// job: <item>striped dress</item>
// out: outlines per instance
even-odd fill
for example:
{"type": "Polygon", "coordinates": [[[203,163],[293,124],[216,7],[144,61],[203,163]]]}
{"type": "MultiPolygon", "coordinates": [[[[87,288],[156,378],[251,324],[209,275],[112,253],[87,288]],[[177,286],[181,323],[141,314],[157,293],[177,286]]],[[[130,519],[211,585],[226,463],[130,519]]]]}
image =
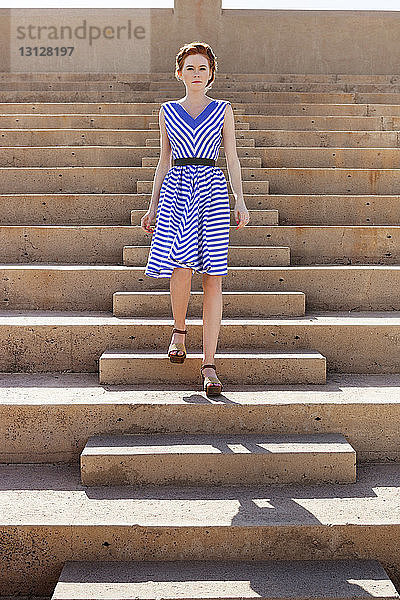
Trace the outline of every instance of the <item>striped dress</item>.
{"type": "MultiPolygon", "coordinates": [[[[145,274],[151,277],[171,277],[174,267],[185,267],[198,272],[213,275],[226,275],[229,238],[230,212],[227,183],[224,173],[219,167],[192,164],[171,167],[164,178],[160,191],[155,224],[145,274]]],[[[173,158],[199,157],[217,160],[222,139],[222,131],[226,107],[231,102],[213,99],[195,119],[178,102],[170,101],[162,103],[167,133],[171,146],[173,158]]]]}

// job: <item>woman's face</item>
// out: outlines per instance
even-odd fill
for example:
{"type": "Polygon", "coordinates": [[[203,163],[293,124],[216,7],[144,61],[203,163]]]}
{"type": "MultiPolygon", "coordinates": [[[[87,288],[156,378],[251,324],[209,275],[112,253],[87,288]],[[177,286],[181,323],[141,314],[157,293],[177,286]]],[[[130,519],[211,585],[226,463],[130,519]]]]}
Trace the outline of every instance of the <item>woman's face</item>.
{"type": "Polygon", "coordinates": [[[204,90],[210,77],[210,69],[207,57],[201,54],[194,54],[186,57],[183,64],[182,72],[178,72],[178,75],[183,82],[188,90],[204,90]]]}

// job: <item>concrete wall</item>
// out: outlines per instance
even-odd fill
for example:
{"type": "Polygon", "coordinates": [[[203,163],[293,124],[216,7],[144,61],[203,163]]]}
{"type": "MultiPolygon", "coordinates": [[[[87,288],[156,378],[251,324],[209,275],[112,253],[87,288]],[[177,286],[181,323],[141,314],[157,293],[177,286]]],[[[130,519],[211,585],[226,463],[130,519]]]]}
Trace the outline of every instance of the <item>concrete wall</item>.
{"type": "Polygon", "coordinates": [[[400,55],[400,11],[323,11],[263,10],[229,10],[221,8],[221,0],[176,0],[173,9],[0,9],[0,70],[6,72],[41,72],[45,71],[66,72],[173,72],[176,52],[183,43],[199,40],[205,41],[212,46],[219,60],[219,72],[255,73],[392,74],[399,73],[400,55]],[[61,56],[54,51],[52,55],[38,56],[31,54],[38,51],[21,50],[27,47],[74,47],[72,54],[61,56]],[[77,35],[68,36],[68,29],[61,35],[61,27],[80,28],[77,35]],[[54,29],[42,29],[38,40],[38,25],[54,29]],[[95,37],[90,40],[90,31],[95,37]]]}

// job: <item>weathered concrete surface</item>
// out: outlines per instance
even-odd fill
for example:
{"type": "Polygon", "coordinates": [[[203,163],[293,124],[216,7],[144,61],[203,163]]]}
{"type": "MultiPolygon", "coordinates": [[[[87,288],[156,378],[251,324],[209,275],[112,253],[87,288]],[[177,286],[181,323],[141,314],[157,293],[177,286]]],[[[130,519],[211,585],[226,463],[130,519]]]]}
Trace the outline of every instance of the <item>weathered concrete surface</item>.
{"type": "MultiPolygon", "coordinates": [[[[149,360],[162,371],[163,380],[170,383],[178,377],[185,383],[187,376],[192,383],[201,363],[203,325],[201,319],[188,320],[187,361],[182,365],[174,365],[168,362],[167,349],[170,342],[173,320],[158,318],[119,318],[104,312],[81,312],[33,311],[20,314],[3,311],[0,315],[0,340],[3,350],[0,356],[0,370],[6,372],[42,372],[47,371],[98,372],[100,355],[107,350],[112,361],[112,353],[126,353],[128,363],[135,356],[142,361],[149,360]]],[[[326,357],[329,371],[347,373],[398,373],[398,351],[400,343],[400,318],[398,312],[380,313],[328,313],[308,312],[305,317],[260,319],[222,319],[216,361],[220,360],[221,374],[240,382],[244,378],[254,355],[269,354],[316,352],[326,357]]],[[[255,366],[258,382],[262,372],[255,366]]]]}
{"type": "Polygon", "coordinates": [[[253,485],[273,483],[350,483],[356,481],[356,452],[342,434],[270,435],[241,434],[235,435],[202,435],[128,434],[118,435],[95,435],[89,438],[80,456],[81,480],[84,485],[162,485],[166,484],[237,485],[253,485]]]}
{"type": "Polygon", "coordinates": [[[0,537],[2,541],[0,594],[21,593],[49,594],[55,586],[65,561],[96,560],[265,560],[370,559],[379,560],[398,589],[400,581],[400,465],[379,465],[359,466],[357,483],[345,484],[299,485],[240,487],[147,486],[140,488],[135,486],[88,488],[81,485],[78,466],[44,465],[2,465],[0,469],[0,537]]]}
{"type": "MultiPolygon", "coordinates": [[[[112,311],[112,298],[115,291],[168,291],[170,278],[153,278],[144,276],[144,267],[128,267],[121,265],[80,265],[15,264],[0,266],[0,304],[4,310],[25,310],[112,311]]],[[[400,285],[400,265],[369,265],[365,266],[345,265],[315,265],[309,266],[266,267],[229,267],[222,286],[225,291],[301,291],[306,294],[308,311],[400,311],[400,298],[397,291],[400,285]]],[[[202,288],[202,274],[194,273],[192,281],[192,289],[199,292],[202,288]]]]}
{"type": "Polygon", "coordinates": [[[223,561],[211,562],[161,561],[111,562],[69,561],[64,567],[54,592],[53,600],[69,600],[77,598],[117,600],[124,598],[148,599],[161,597],[172,600],[181,598],[196,599],[202,598],[217,599],[241,597],[256,600],[277,598],[284,599],[323,598],[327,600],[340,598],[357,600],[364,598],[378,597],[382,599],[399,599],[399,594],[379,561],[358,560],[322,561],[285,561],[223,561]]]}
{"type": "MultiPolygon", "coordinates": [[[[222,289],[223,307],[223,313],[225,317],[232,318],[254,317],[263,318],[274,316],[305,316],[305,295],[301,292],[226,292],[222,289]]],[[[113,314],[118,317],[150,317],[172,315],[170,293],[159,291],[151,292],[114,292],[113,297],[113,314]]],[[[192,291],[187,310],[187,317],[202,318],[204,291],[192,291]]]]}
{"type": "MultiPolygon", "coordinates": [[[[326,358],[311,347],[285,350],[256,348],[244,352],[242,344],[239,351],[224,352],[219,342],[220,351],[214,356],[218,362],[220,374],[233,384],[251,385],[308,383],[313,384],[326,384],[326,358]]],[[[178,373],[190,384],[195,384],[198,380],[201,355],[188,355],[184,367],[176,365],[172,365],[165,353],[146,351],[139,349],[118,350],[113,348],[103,351],[98,361],[99,367],[99,380],[101,384],[145,384],[149,381],[149,373],[156,384],[174,384],[178,373]],[[178,366],[178,371],[172,368],[178,366]]],[[[231,347],[236,347],[231,341],[231,347]]]]}
{"type": "Polygon", "coordinates": [[[88,438],[97,434],[153,433],[230,434],[250,433],[259,434],[300,434],[341,432],[357,452],[357,461],[400,462],[400,431],[398,425],[400,418],[400,375],[327,374],[327,385],[255,386],[236,386],[225,384],[223,396],[209,400],[199,385],[194,388],[179,378],[174,385],[164,386],[147,385],[137,386],[103,386],[99,384],[97,373],[0,373],[0,461],[13,463],[24,462],[77,462],[88,438]]]}

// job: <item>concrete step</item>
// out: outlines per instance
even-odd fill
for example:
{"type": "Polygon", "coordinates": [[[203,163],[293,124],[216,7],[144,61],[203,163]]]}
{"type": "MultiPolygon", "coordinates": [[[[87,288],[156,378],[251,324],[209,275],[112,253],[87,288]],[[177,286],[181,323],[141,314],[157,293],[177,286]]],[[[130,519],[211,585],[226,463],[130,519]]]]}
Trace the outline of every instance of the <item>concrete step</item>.
{"type": "Polygon", "coordinates": [[[259,130],[300,130],[305,131],[309,130],[318,131],[323,131],[327,130],[334,131],[367,131],[394,130],[398,117],[388,116],[379,116],[315,115],[259,115],[245,114],[240,116],[240,121],[249,125],[251,132],[259,130]]]}
{"type": "MultiPolygon", "coordinates": [[[[261,193],[258,189],[259,183],[258,179],[269,181],[269,194],[320,194],[361,195],[370,194],[379,195],[383,194],[395,196],[400,188],[400,169],[382,169],[322,168],[295,168],[291,167],[251,169],[245,167],[241,169],[243,179],[251,185],[251,194],[261,193]]],[[[152,180],[146,183],[144,174],[137,187],[138,193],[151,193],[152,180]]],[[[230,192],[230,183],[228,183],[230,192]]]]}
{"type": "MultiPolygon", "coordinates": [[[[271,168],[292,167],[298,168],[305,167],[321,168],[322,167],[390,169],[398,168],[400,157],[400,148],[356,148],[288,147],[276,147],[272,146],[252,148],[239,147],[237,151],[242,168],[259,168],[263,166],[271,168]]],[[[131,166],[156,167],[159,160],[159,149],[155,147],[90,145],[82,146],[60,146],[56,148],[51,146],[43,147],[3,147],[0,162],[0,167],[29,167],[80,166],[84,167],[95,166],[131,166]]],[[[217,166],[226,168],[226,159],[224,149],[217,160],[217,166]]]]}
{"type": "MultiPolygon", "coordinates": [[[[74,84],[75,89],[69,90],[16,90],[0,91],[0,103],[32,103],[50,102],[110,103],[161,103],[170,99],[175,100],[177,96],[176,92],[165,90],[161,91],[129,90],[120,91],[108,90],[78,90],[74,84]]],[[[320,92],[272,92],[248,91],[241,92],[229,91],[213,93],[213,99],[229,99],[231,103],[275,103],[279,102],[292,103],[365,103],[399,104],[398,98],[400,94],[392,93],[369,93],[320,92]]]]}
{"type": "Polygon", "coordinates": [[[327,226],[323,225],[269,226],[262,227],[252,226],[250,222],[243,230],[232,229],[232,243],[245,245],[249,238],[254,244],[261,243],[263,239],[273,246],[282,246],[286,244],[290,247],[291,265],[334,264],[400,264],[400,226],[327,226]]]}
{"type": "MultiPolygon", "coordinates": [[[[279,267],[228,267],[228,272],[224,279],[224,289],[231,292],[254,291],[294,292],[301,291],[307,295],[307,305],[310,310],[345,311],[381,311],[400,310],[400,299],[396,291],[400,285],[400,267],[396,265],[308,265],[279,267]]],[[[112,310],[112,294],[117,291],[143,291],[143,283],[148,291],[169,289],[169,278],[145,277],[144,267],[128,267],[123,265],[39,264],[0,264],[1,287],[0,308],[11,310],[25,309],[40,310],[112,310]]],[[[201,274],[193,273],[192,287],[196,292],[201,289],[201,274]]]]}
{"type": "MultiPolygon", "coordinates": [[[[144,268],[146,264],[151,242],[151,236],[139,226],[99,225],[77,226],[62,226],[41,225],[37,226],[0,226],[0,238],[2,249],[0,256],[3,263],[19,263],[24,264],[52,262],[65,265],[104,264],[125,264],[144,268]]],[[[228,255],[231,261],[231,266],[264,266],[271,264],[284,266],[290,264],[290,249],[283,244],[277,246],[264,246],[270,236],[269,227],[264,235],[257,231],[260,227],[256,227],[257,246],[252,245],[252,231],[250,226],[246,235],[241,235],[236,226],[232,210],[230,232],[231,248],[228,248],[228,255]]],[[[276,213],[272,212],[273,219],[276,223],[276,213]]],[[[139,216],[145,215],[145,210],[141,211],[139,216]]]]}
{"type": "MultiPolygon", "coordinates": [[[[119,166],[156,167],[159,160],[159,152],[158,148],[121,146],[108,146],[104,145],[94,146],[62,146],[55,147],[3,147],[0,160],[0,167],[13,167],[78,166],[84,167],[95,166],[108,166],[112,165],[119,166]]],[[[249,151],[245,148],[238,148],[237,151],[242,167],[257,168],[262,167],[263,149],[249,151]]],[[[226,168],[226,159],[224,154],[217,159],[217,166],[226,168]]]]}
{"type": "Polygon", "coordinates": [[[351,483],[356,481],[356,452],[342,434],[284,435],[260,435],[250,434],[201,436],[189,434],[179,435],[147,434],[105,435],[90,436],[80,456],[81,479],[84,486],[135,485],[195,484],[208,485],[247,485],[277,483],[351,483]]]}
{"type": "MultiPolygon", "coordinates": [[[[224,290],[233,292],[250,291],[273,291],[277,292],[300,291],[306,294],[308,310],[316,311],[383,311],[400,310],[400,299],[397,291],[400,285],[400,267],[396,265],[311,265],[303,266],[228,267],[228,272],[224,279],[224,290]]],[[[144,284],[147,291],[169,289],[169,278],[154,278],[145,276],[143,267],[130,267],[122,265],[20,264],[0,264],[0,308],[8,310],[25,310],[112,311],[112,294],[117,291],[143,291],[144,284]]],[[[201,291],[202,279],[201,274],[195,273],[192,280],[192,290],[201,291]]]]}
{"type": "MultiPolygon", "coordinates": [[[[400,223],[400,195],[302,194],[269,194],[244,194],[245,203],[249,211],[252,225],[266,224],[264,217],[273,209],[277,209],[280,225],[396,225],[400,223]]],[[[109,225],[128,225],[132,223],[132,210],[138,214],[146,212],[150,202],[151,189],[149,193],[137,194],[128,193],[98,194],[39,193],[35,194],[0,194],[0,225],[6,225],[109,225]]],[[[234,195],[229,193],[231,211],[234,207],[234,195]]]]}
{"type": "MultiPolygon", "coordinates": [[[[277,210],[249,210],[250,219],[249,223],[253,226],[267,226],[278,225],[279,219],[279,215],[277,210]]],[[[149,207],[145,205],[143,209],[135,209],[131,210],[131,226],[140,225],[141,219],[149,207]]],[[[236,226],[234,211],[235,202],[229,205],[231,206],[231,220],[230,222],[232,226],[236,226]]]]}
{"type": "MultiPolygon", "coordinates": [[[[218,72],[218,80],[228,83],[239,81],[262,81],[293,82],[336,82],[340,81],[354,83],[395,83],[400,81],[399,73],[377,74],[337,73],[339,74],[312,73],[244,73],[218,72]]],[[[174,81],[170,71],[162,72],[135,73],[95,72],[66,72],[0,72],[0,80],[9,82],[28,81],[110,81],[121,81],[126,82],[133,81],[152,81],[167,82],[174,81]]]]}
{"type": "MultiPolygon", "coordinates": [[[[236,147],[245,147],[251,150],[252,155],[261,155],[266,148],[277,147],[291,147],[352,148],[395,148],[400,145],[398,131],[325,131],[270,129],[251,130],[257,138],[257,146],[254,138],[236,138],[236,147]]],[[[147,146],[160,148],[160,137],[146,140],[147,146]]],[[[19,131],[6,129],[1,132],[4,145],[7,138],[12,132],[19,131]]],[[[225,152],[221,145],[220,156],[225,152]]],[[[19,130],[21,135],[27,130],[19,130]]],[[[75,130],[59,130],[62,132],[75,130]]],[[[43,130],[32,130],[38,132],[43,130]]],[[[126,133],[122,130],[121,134],[126,133]]],[[[16,144],[8,144],[15,146],[16,144]]]]}
{"type": "MultiPolygon", "coordinates": [[[[233,266],[239,267],[240,266],[285,266],[290,265],[290,247],[246,246],[236,246],[230,245],[228,248],[228,263],[233,266]]],[[[127,266],[141,266],[145,265],[149,254],[149,246],[123,246],[123,264],[127,266]]]]}
{"type": "MultiPolygon", "coordinates": [[[[284,100],[280,102],[256,102],[252,101],[246,102],[240,101],[232,103],[234,114],[289,115],[343,115],[364,116],[379,115],[400,116],[400,105],[396,103],[390,104],[358,103],[300,102],[286,102],[284,100]]],[[[69,114],[73,113],[100,114],[158,115],[162,101],[158,102],[119,102],[115,101],[109,102],[69,102],[65,101],[55,102],[0,102],[0,114],[69,114]]]]}
{"type": "MultiPolygon", "coordinates": [[[[0,225],[7,225],[109,225],[130,225],[135,218],[140,225],[140,219],[147,210],[151,199],[150,194],[123,194],[119,193],[111,194],[39,194],[0,194],[0,225]]],[[[268,194],[250,195],[245,193],[244,198],[250,214],[252,224],[278,224],[278,212],[268,208],[270,202],[268,194]],[[263,204],[267,208],[260,210],[263,204]]],[[[233,211],[235,203],[234,194],[229,194],[231,210],[233,211]]]]}
{"type": "MultiPolygon", "coordinates": [[[[237,152],[240,157],[240,161],[241,167],[256,168],[260,168],[262,165],[262,156],[246,156],[243,154],[248,154],[249,151],[246,149],[237,148],[237,152]]],[[[142,167],[148,167],[157,166],[159,160],[159,156],[150,157],[142,157],[142,167]]],[[[224,154],[221,156],[219,156],[216,162],[217,167],[227,166],[226,158],[224,154]]],[[[254,152],[254,150],[250,150],[250,152],[254,152]]]]}
{"type": "MultiPolygon", "coordinates": [[[[87,488],[81,484],[78,465],[0,465],[2,512],[6,511],[1,535],[7,540],[7,552],[0,553],[0,592],[4,596],[53,592],[65,561],[101,561],[138,561],[142,567],[145,561],[179,561],[180,577],[183,565],[203,559],[208,570],[219,560],[240,561],[245,557],[254,567],[254,561],[274,560],[320,560],[322,555],[329,562],[327,578],[314,590],[315,598],[324,598],[332,587],[333,561],[362,556],[380,561],[396,586],[400,581],[400,563],[398,547],[399,513],[399,465],[366,465],[358,468],[357,482],[349,484],[311,484],[306,488],[298,484],[259,486],[151,486],[87,488]]],[[[355,594],[379,598],[394,595],[385,574],[369,565],[362,573],[346,570],[342,577],[343,587],[332,589],[332,597],[354,599],[355,594]]],[[[315,572],[306,576],[304,587],[289,572],[288,578],[301,598],[316,580],[315,572]]],[[[249,596],[249,590],[242,588],[234,594],[226,586],[227,576],[222,572],[225,598],[249,596]]],[[[65,576],[64,598],[78,597],[70,593],[78,579],[65,576]]],[[[88,576],[92,598],[99,598],[97,586],[93,588],[96,577],[88,576]]],[[[126,593],[126,589],[115,592],[115,598],[140,596],[137,589],[133,594],[126,593]]],[[[255,596],[276,598],[277,594],[269,596],[258,587],[255,596]]],[[[137,578],[142,581],[157,581],[155,574],[137,578]]],[[[211,596],[208,585],[206,595],[192,593],[195,598],[211,596]]],[[[165,596],[165,589],[158,588],[156,597],[165,596]]],[[[282,581],[275,564],[273,572],[282,581]]],[[[158,576],[168,580],[158,567],[158,576]]],[[[240,581],[254,579],[240,575],[240,581]]],[[[81,597],[89,597],[81,587],[81,597]]],[[[280,598],[289,596],[284,589],[280,598]]],[[[107,573],[103,580],[111,583],[107,573]]],[[[149,598],[148,592],[140,597],[149,598]]],[[[239,573],[235,564],[235,577],[239,573]]]]}
{"type": "MultiPolygon", "coordinates": [[[[239,153],[241,148],[255,148],[255,140],[251,138],[246,138],[236,137],[236,145],[239,153]]],[[[146,146],[159,149],[160,147],[160,137],[150,137],[146,139],[146,146]]],[[[220,153],[222,152],[223,146],[222,144],[221,147],[220,153]]],[[[157,132],[154,132],[155,136],[157,132]]]]}
{"type": "MultiPolygon", "coordinates": [[[[99,90],[96,85],[94,90],[87,90],[81,89],[74,83],[72,90],[16,90],[12,89],[0,91],[0,103],[32,103],[51,102],[60,103],[64,102],[97,103],[155,103],[165,102],[170,99],[176,99],[177,93],[173,90],[154,90],[150,91],[140,90],[99,90]]],[[[213,99],[229,99],[231,103],[316,103],[341,104],[345,103],[370,104],[400,104],[400,92],[371,92],[309,91],[257,91],[249,90],[246,84],[247,91],[222,90],[213,92],[213,99]]]]}
{"type": "MultiPolygon", "coordinates": [[[[337,81],[333,82],[303,81],[262,81],[240,80],[227,82],[217,78],[213,85],[213,95],[222,93],[229,94],[237,94],[250,91],[256,92],[285,92],[289,93],[302,92],[325,93],[329,94],[336,93],[374,93],[379,94],[400,93],[400,82],[349,82],[337,81]]],[[[126,81],[120,79],[113,81],[108,80],[52,81],[29,80],[21,81],[0,81],[0,91],[7,91],[11,90],[18,91],[92,91],[105,92],[112,91],[116,92],[131,91],[135,93],[142,92],[158,94],[163,93],[168,94],[172,93],[175,97],[182,94],[182,83],[173,79],[167,80],[139,81],[126,81]]]]}
{"type": "MultiPolygon", "coordinates": [[[[261,179],[262,173],[266,173],[266,169],[249,169],[246,167],[241,168],[243,194],[270,194],[270,188],[269,181],[261,179]]],[[[151,194],[153,189],[154,175],[152,180],[137,180],[137,192],[141,194],[151,194]]],[[[231,192],[230,180],[228,170],[223,167],[221,167],[227,181],[228,192],[231,192]]],[[[143,169],[150,170],[150,168],[142,168],[143,169]]]]}
{"type": "MultiPolygon", "coordinates": [[[[187,320],[188,332],[186,343],[188,357],[184,364],[175,365],[169,362],[167,352],[171,340],[173,324],[170,312],[162,317],[117,317],[106,311],[80,311],[73,309],[69,312],[24,310],[0,312],[0,339],[3,350],[0,359],[0,372],[55,372],[60,371],[83,372],[98,372],[100,357],[105,357],[104,350],[109,348],[104,369],[118,368],[118,376],[126,364],[140,381],[132,379],[128,383],[136,384],[147,383],[181,385],[201,385],[200,373],[202,345],[202,321],[196,318],[187,320]],[[157,371],[157,382],[151,379],[157,371]]],[[[399,312],[318,312],[307,309],[304,317],[239,318],[233,320],[222,315],[216,364],[223,363],[223,368],[220,372],[224,386],[229,391],[229,385],[253,385],[255,381],[265,385],[279,381],[269,379],[270,369],[283,363],[277,355],[287,356],[285,364],[297,366],[313,364],[322,365],[320,354],[326,358],[329,371],[345,373],[398,373],[398,357],[393,348],[397,342],[400,322],[399,312]],[[314,349],[318,351],[300,362],[296,358],[314,349]]],[[[283,377],[287,374],[278,371],[270,377],[283,377]]],[[[108,384],[113,382],[107,377],[108,384]]]]}
{"type": "MultiPolygon", "coordinates": [[[[380,264],[395,265],[400,262],[400,226],[313,226],[247,225],[239,231],[236,226],[233,211],[231,211],[230,244],[228,255],[230,267],[267,267],[271,262],[277,266],[298,265],[315,265],[330,264],[357,265],[380,264]]],[[[46,263],[50,262],[67,265],[102,264],[122,264],[144,268],[150,247],[151,235],[138,226],[101,225],[67,226],[38,225],[34,226],[0,226],[1,256],[2,263],[46,263]]],[[[137,212],[142,216],[146,211],[137,212]]]]}
{"type": "MultiPolygon", "coordinates": [[[[222,290],[223,302],[223,313],[225,318],[265,318],[273,316],[305,316],[305,295],[301,292],[256,292],[252,291],[234,292],[227,292],[222,290]]],[[[139,292],[113,292],[113,314],[117,317],[164,317],[169,314],[172,318],[170,292],[165,291],[139,292]]],[[[203,291],[191,291],[187,313],[188,318],[202,318],[203,291]]]]}
{"type": "Polygon", "coordinates": [[[72,600],[76,598],[103,598],[109,600],[125,598],[155,599],[161,596],[166,599],[177,600],[184,597],[188,599],[216,599],[245,597],[250,600],[283,598],[296,600],[304,597],[329,599],[360,600],[375,595],[382,599],[397,599],[399,594],[382,564],[375,560],[344,559],[340,560],[261,561],[186,561],[178,560],[174,562],[152,561],[99,561],[66,561],[51,600],[72,600]],[[355,581],[368,581],[367,586],[356,586],[348,584],[355,581]]]}
{"type": "Polygon", "coordinates": [[[326,385],[286,385],[240,386],[224,382],[223,396],[208,400],[200,385],[194,389],[183,380],[167,386],[156,385],[151,381],[145,386],[101,386],[98,381],[98,373],[56,372],[0,373],[2,393],[0,399],[0,464],[66,462],[76,466],[89,436],[101,434],[119,435],[130,434],[224,435],[231,434],[335,434],[340,431],[357,452],[357,465],[371,463],[400,464],[400,405],[397,399],[400,394],[400,377],[399,373],[374,375],[369,374],[327,373],[326,385]]]}
{"type": "Polygon", "coordinates": [[[265,197],[254,195],[245,197],[245,202],[249,211],[257,206],[274,206],[278,211],[280,225],[343,225],[398,225],[400,221],[400,195],[380,195],[322,194],[318,195],[310,194],[273,194],[265,197]]]}
{"type": "MultiPolygon", "coordinates": [[[[140,180],[147,188],[153,185],[155,168],[151,167],[118,166],[83,167],[0,167],[0,193],[4,194],[13,193],[111,193],[131,193],[136,190],[142,192],[139,188],[140,180]]],[[[264,177],[265,169],[242,167],[243,189],[245,193],[269,193],[269,183],[264,177]]],[[[228,177],[227,168],[222,168],[224,175],[228,177]]]]}
{"type": "MultiPolygon", "coordinates": [[[[275,351],[267,352],[253,348],[250,352],[216,352],[215,357],[219,376],[234,384],[246,385],[285,384],[326,384],[326,358],[317,351],[309,350],[287,351],[283,352],[275,351]]],[[[118,350],[110,348],[103,351],[99,359],[99,383],[109,385],[122,384],[127,385],[148,384],[150,378],[156,384],[173,384],[177,379],[177,374],[189,384],[198,383],[200,377],[199,373],[202,358],[200,354],[188,353],[184,364],[174,364],[170,362],[166,353],[158,353],[149,351],[125,349],[118,350]]]]}

